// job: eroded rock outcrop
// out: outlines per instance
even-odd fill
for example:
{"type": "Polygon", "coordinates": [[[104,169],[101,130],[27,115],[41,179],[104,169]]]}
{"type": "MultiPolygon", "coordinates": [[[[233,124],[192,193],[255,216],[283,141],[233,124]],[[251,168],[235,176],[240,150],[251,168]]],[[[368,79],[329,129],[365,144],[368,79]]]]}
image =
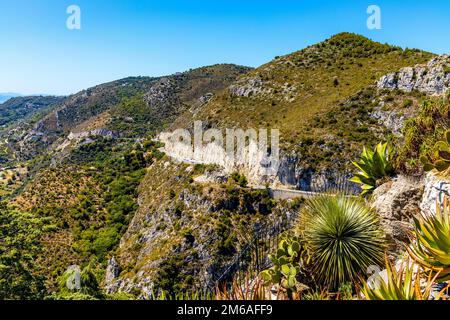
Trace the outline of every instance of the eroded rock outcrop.
{"type": "Polygon", "coordinates": [[[114,257],[112,257],[112,258],[108,260],[105,277],[105,287],[108,293],[109,292],[114,292],[115,290],[114,286],[114,282],[118,277],[120,273],[120,267],[114,257]]]}
{"type": "Polygon", "coordinates": [[[415,90],[431,95],[441,95],[446,93],[450,87],[450,73],[449,69],[450,65],[450,57],[447,55],[442,55],[433,59],[426,65],[418,65],[414,67],[407,67],[402,69],[398,72],[389,74],[384,76],[378,81],[377,86],[380,89],[397,89],[408,92],[415,90]]]}
{"type": "Polygon", "coordinates": [[[395,255],[403,251],[403,243],[408,242],[408,232],[412,227],[412,217],[420,213],[420,206],[424,191],[423,181],[403,176],[399,176],[395,179],[382,185],[376,189],[373,195],[373,200],[372,207],[380,214],[388,243],[388,247],[389,253],[395,255]]]}
{"type": "Polygon", "coordinates": [[[223,168],[224,174],[230,174],[234,172],[239,172],[245,175],[251,185],[263,186],[267,184],[274,186],[283,186],[306,191],[313,191],[320,192],[332,189],[344,189],[348,191],[360,191],[356,184],[349,182],[352,174],[335,168],[331,168],[319,170],[312,170],[301,165],[301,156],[290,153],[281,153],[278,158],[274,152],[269,157],[265,151],[258,146],[257,142],[250,139],[242,161],[237,162],[234,157],[231,157],[227,152],[222,145],[213,142],[194,148],[192,144],[188,143],[181,143],[176,139],[174,133],[161,133],[159,139],[165,144],[163,151],[173,159],[186,163],[197,163],[211,165],[217,165],[223,168]]]}

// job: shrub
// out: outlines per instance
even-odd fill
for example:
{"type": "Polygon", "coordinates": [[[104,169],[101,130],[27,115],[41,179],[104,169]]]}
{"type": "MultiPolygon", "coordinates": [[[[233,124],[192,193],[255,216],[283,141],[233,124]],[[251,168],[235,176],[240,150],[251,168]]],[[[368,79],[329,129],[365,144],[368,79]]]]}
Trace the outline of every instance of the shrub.
{"type": "Polygon", "coordinates": [[[0,300],[17,299],[37,299],[41,298],[44,291],[44,279],[35,271],[39,271],[38,266],[35,260],[42,251],[39,240],[43,232],[49,228],[45,220],[38,217],[30,213],[26,213],[18,212],[7,207],[4,203],[0,202],[0,300]]]}
{"type": "Polygon", "coordinates": [[[444,73],[446,74],[450,73],[450,65],[448,65],[444,67],[444,73]]]}
{"type": "Polygon", "coordinates": [[[248,183],[248,181],[246,177],[237,172],[234,172],[231,176],[231,177],[235,183],[237,183],[240,187],[245,188],[247,187],[248,183]]]}
{"type": "Polygon", "coordinates": [[[413,101],[410,99],[406,99],[408,100],[405,100],[403,104],[403,108],[407,108],[413,105],[413,101]]]}
{"type": "Polygon", "coordinates": [[[88,300],[103,299],[104,297],[103,293],[100,288],[98,281],[93,271],[92,265],[88,264],[86,267],[81,270],[74,268],[69,269],[62,275],[58,278],[59,291],[48,297],[46,299],[59,300],[88,300]],[[69,288],[67,284],[72,282],[77,277],[79,277],[79,287],[76,287],[75,282],[73,288],[69,288]]]}
{"type": "Polygon", "coordinates": [[[360,276],[364,274],[369,266],[382,263],[385,245],[378,215],[359,199],[351,198],[341,195],[323,195],[307,201],[300,215],[298,232],[302,236],[313,259],[312,264],[312,271],[319,283],[323,284],[336,290],[341,285],[349,282],[354,283],[360,276]]]}
{"type": "Polygon", "coordinates": [[[374,191],[377,186],[379,180],[389,176],[395,172],[390,162],[390,152],[387,143],[383,144],[379,143],[373,151],[364,148],[362,153],[358,162],[353,162],[354,166],[360,170],[350,181],[360,184],[363,191],[362,195],[368,194],[374,191]]]}
{"type": "MultiPolygon", "coordinates": [[[[440,98],[432,99],[429,98],[420,104],[419,112],[415,117],[405,121],[403,132],[404,138],[396,151],[396,169],[402,171],[409,173],[417,173],[421,171],[416,160],[421,159],[424,165],[433,164],[437,159],[434,158],[436,152],[434,146],[443,135],[450,125],[450,103],[444,101],[440,98]]],[[[432,170],[432,167],[428,167],[427,170],[432,170]]]]}

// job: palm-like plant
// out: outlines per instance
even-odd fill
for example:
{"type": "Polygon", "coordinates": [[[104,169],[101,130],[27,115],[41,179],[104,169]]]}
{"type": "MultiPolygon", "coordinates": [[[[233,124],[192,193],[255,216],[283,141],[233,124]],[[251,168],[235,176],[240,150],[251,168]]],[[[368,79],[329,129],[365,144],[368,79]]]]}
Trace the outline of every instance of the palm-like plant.
{"type": "Polygon", "coordinates": [[[319,282],[332,288],[336,288],[345,283],[353,283],[364,274],[369,266],[382,264],[385,246],[383,233],[378,215],[371,210],[362,200],[341,195],[323,195],[307,201],[300,216],[299,227],[298,231],[304,239],[313,259],[312,270],[319,282]]]}
{"type": "Polygon", "coordinates": [[[432,291],[433,281],[434,279],[429,278],[424,289],[421,288],[420,283],[420,273],[418,272],[414,273],[414,267],[408,263],[406,267],[403,264],[398,270],[391,265],[389,261],[386,261],[386,279],[384,279],[379,275],[375,282],[370,285],[368,282],[364,282],[361,290],[366,300],[429,300],[432,291]]]}
{"type": "Polygon", "coordinates": [[[353,163],[359,170],[350,181],[360,184],[363,191],[362,195],[369,194],[374,191],[377,186],[377,181],[393,174],[394,170],[393,167],[389,161],[390,151],[387,143],[383,144],[379,143],[373,151],[364,148],[359,161],[353,163]]]}
{"type": "Polygon", "coordinates": [[[412,244],[407,248],[410,256],[428,272],[433,275],[437,275],[437,281],[442,282],[450,280],[450,206],[448,200],[445,200],[442,207],[437,204],[436,215],[429,215],[422,213],[419,217],[414,219],[415,225],[415,239],[413,239],[412,244]]]}

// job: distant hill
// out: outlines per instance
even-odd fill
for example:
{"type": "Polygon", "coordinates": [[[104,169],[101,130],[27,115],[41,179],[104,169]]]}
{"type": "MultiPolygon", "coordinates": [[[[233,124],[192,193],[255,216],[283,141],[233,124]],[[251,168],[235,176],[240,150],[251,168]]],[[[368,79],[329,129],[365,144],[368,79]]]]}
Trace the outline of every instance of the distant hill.
{"type": "MultiPolygon", "coordinates": [[[[219,64],[162,77],[131,77],[99,85],[82,91],[68,97],[60,98],[52,102],[54,108],[46,110],[26,124],[20,122],[2,135],[7,136],[10,150],[14,150],[14,157],[24,160],[29,160],[54,143],[57,139],[64,138],[72,131],[82,131],[100,129],[108,129],[116,131],[122,136],[135,137],[141,137],[157,132],[165,126],[171,124],[178,116],[191,109],[200,107],[231,84],[241,75],[251,70],[251,68],[229,64],[219,64]]],[[[13,105],[16,100],[9,100],[8,104],[13,105]]],[[[17,120],[12,116],[11,121],[17,120]]]]}
{"type": "Polygon", "coordinates": [[[6,101],[0,104],[0,128],[8,125],[16,121],[25,119],[25,118],[42,109],[51,105],[56,104],[63,100],[63,97],[45,96],[30,96],[28,97],[12,97],[6,101]]]}

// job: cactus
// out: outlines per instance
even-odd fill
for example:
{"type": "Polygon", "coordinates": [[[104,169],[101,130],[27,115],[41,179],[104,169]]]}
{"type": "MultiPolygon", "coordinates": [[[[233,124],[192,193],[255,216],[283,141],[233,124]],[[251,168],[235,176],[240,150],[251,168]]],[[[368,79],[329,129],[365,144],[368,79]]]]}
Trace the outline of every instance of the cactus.
{"type": "Polygon", "coordinates": [[[436,170],[441,173],[445,173],[449,170],[450,166],[450,130],[447,130],[444,135],[444,140],[436,143],[434,147],[434,154],[433,158],[436,160],[433,163],[428,156],[421,156],[420,160],[424,167],[424,170],[427,171],[436,170]]]}
{"type": "Polygon", "coordinates": [[[310,260],[309,254],[303,247],[299,238],[297,237],[291,237],[285,234],[278,246],[277,251],[273,254],[269,254],[269,260],[273,263],[273,267],[267,270],[264,270],[261,274],[262,279],[267,283],[274,284],[280,284],[283,288],[289,292],[293,292],[297,285],[297,277],[301,272],[301,267],[308,264],[310,260]]]}

